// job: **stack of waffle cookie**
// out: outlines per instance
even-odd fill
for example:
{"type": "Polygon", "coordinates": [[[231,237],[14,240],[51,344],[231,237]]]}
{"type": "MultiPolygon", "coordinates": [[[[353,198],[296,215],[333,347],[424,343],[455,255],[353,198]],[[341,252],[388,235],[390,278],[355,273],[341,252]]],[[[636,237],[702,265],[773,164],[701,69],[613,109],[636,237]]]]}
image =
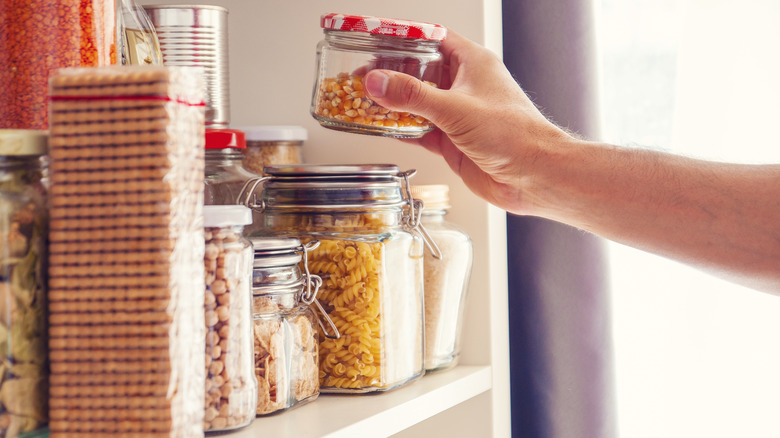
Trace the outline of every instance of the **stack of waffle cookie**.
{"type": "Polygon", "coordinates": [[[50,135],[51,218],[49,272],[49,338],[51,370],[50,427],[52,436],[107,437],[111,436],[166,437],[202,436],[204,372],[203,260],[204,244],[202,223],[204,114],[201,78],[196,72],[164,67],[109,67],[62,70],[50,80],[50,135]]]}

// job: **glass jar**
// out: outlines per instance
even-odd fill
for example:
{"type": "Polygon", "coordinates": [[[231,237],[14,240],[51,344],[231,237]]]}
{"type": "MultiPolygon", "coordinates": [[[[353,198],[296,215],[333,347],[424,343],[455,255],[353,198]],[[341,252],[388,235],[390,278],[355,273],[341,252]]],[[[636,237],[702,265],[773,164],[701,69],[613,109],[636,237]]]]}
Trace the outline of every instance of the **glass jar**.
{"type": "Polygon", "coordinates": [[[207,129],[205,136],[205,183],[204,200],[206,205],[234,205],[238,203],[238,197],[247,181],[257,178],[258,176],[246,170],[242,164],[243,156],[242,152],[246,146],[245,133],[239,130],[229,129],[207,129]]]}
{"type": "Polygon", "coordinates": [[[466,294],[468,289],[473,257],[473,246],[470,237],[459,227],[445,220],[445,216],[449,208],[449,187],[445,185],[419,185],[411,187],[412,196],[423,201],[425,206],[420,219],[441,253],[439,259],[427,252],[424,257],[425,327],[425,372],[450,368],[456,365],[460,352],[460,341],[466,294]]]}
{"type": "Polygon", "coordinates": [[[403,138],[416,138],[435,128],[428,120],[414,114],[392,111],[378,105],[364,94],[362,81],[365,73],[373,69],[387,69],[406,73],[435,86],[439,85],[444,60],[438,48],[446,35],[446,28],[435,24],[384,18],[330,13],[321,17],[324,39],[317,45],[317,59],[318,67],[310,111],[323,127],[349,132],[403,138]]]}
{"type": "Polygon", "coordinates": [[[243,151],[244,156],[243,161],[244,168],[258,175],[262,175],[264,166],[271,165],[298,164],[303,162],[302,153],[303,142],[307,139],[307,130],[299,126],[253,126],[240,129],[246,133],[246,147],[243,151]]]}
{"type": "Polygon", "coordinates": [[[48,420],[48,353],[46,255],[46,245],[48,222],[43,157],[47,149],[47,136],[44,131],[0,130],[0,436],[12,437],[44,427],[48,420]]]}
{"type": "Polygon", "coordinates": [[[414,171],[402,173],[393,165],[346,166],[332,165],[266,166],[268,177],[264,179],[260,205],[253,206],[264,211],[264,234],[298,237],[304,244],[317,239],[321,244],[308,255],[308,269],[324,281],[317,298],[341,335],[339,339],[321,338],[319,347],[320,361],[320,386],[322,392],[360,393],[391,390],[413,380],[423,374],[423,301],[422,278],[423,244],[419,234],[419,203],[408,197],[408,178],[414,171]]]}
{"type": "Polygon", "coordinates": [[[49,77],[57,68],[80,66],[102,66],[116,63],[115,0],[89,0],[32,2],[28,0],[3,0],[0,4],[0,84],[4,85],[0,96],[0,128],[44,130],[48,128],[48,105],[49,77]]]}
{"type": "Polygon", "coordinates": [[[119,62],[124,65],[163,65],[163,59],[158,38],[154,26],[145,10],[133,0],[116,0],[118,8],[118,24],[119,62]]]}
{"type": "Polygon", "coordinates": [[[242,228],[251,222],[251,213],[248,208],[238,205],[204,206],[204,223],[206,244],[204,261],[205,265],[206,376],[204,430],[209,432],[232,430],[248,425],[254,419],[257,402],[257,383],[254,371],[254,360],[251,321],[251,283],[253,252],[250,241],[242,236],[242,228]]]}
{"type": "Polygon", "coordinates": [[[301,261],[306,268],[307,251],[316,246],[316,241],[304,247],[297,238],[283,237],[257,237],[251,239],[255,252],[253,278],[254,366],[259,388],[257,415],[267,415],[315,400],[319,394],[319,371],[317,315],[310,305],[316,301],[315,297],[322,280],[317,276],[301,272],[301,261]]]}

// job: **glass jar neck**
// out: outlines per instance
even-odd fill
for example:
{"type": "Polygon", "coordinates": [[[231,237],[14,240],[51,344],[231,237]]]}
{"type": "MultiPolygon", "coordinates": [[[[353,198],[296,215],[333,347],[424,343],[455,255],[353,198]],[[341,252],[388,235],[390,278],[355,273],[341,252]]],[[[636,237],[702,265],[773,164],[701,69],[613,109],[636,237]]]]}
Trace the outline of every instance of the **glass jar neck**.
{"type": "Polygon", "coordinates": [[[386,35],[372,34],[361,32],[324,29],[324,40],[333,46],[345,49],[372,50],[385,48],[397,50],[414,51],[424,53],[435,53],[438,49],[440,45],[440,41],[435,41],[386,35]]]}
{"type": "Polygon", "coordinates": [[[444,222],[447,211],[443,209],[424,209],[421,216],[423,222],[428,223],[437,223],[444,222]]]}
{"type": "Polygon", "coordinates": [[[230,148],[225,148],[223,149],[206,149],[205,154],[205,160],[207,165],[228,166],[240,165],[243,159],[243,155],[240,149],[230,148]]]}
{"type": "Polygon", "coordinates": [[[0,156],[0,170],[32,169],[41,168],[43,165],[42,157],[37,155],[23,155],[19,156],[0,156]]]}

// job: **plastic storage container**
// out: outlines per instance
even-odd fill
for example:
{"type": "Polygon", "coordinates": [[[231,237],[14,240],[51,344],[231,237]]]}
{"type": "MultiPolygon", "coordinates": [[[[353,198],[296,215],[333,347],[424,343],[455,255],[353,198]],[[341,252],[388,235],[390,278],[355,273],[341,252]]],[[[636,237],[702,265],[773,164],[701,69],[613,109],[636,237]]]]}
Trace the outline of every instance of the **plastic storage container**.
{"type": "Polygon", "coordinates": [[[320,338],[320,384],[322,392],[358,393],[390,390],[413,380],[423,374],[423,243],[419,234],[419,204],[408,196],[408,178],[413,172],[402,172],[394,165],[339,166],[335,165],[266,166],[268,178],[263,181],[261,205],[253,206],[264,211],[264,234],[296,237],[305,243],[318,239],[320,245],[309,254],[308,267],[312,273],[321,277],[324,282],[317,297],[341,334],[339,339],[320,338]]]}
{"type": "Polygon", "coordinates": [[[411,187],[412,196],[423,201],[425,206],[421,218],[422,223],[440,251],[440,257],[436,258],[430,252],[426,252],[424,257],[425,325],[425,365],[426,371],[446,369],[456,365],[460,352],[460,339],[465,301],[473,261],[473,246],[470,237],[459,227],[445,220],[445,216],[449,208],[449,187],[445,185],[419,185],[411,187]]]}
{"type": "Polygon", "coordinates": [[[62,67],[107,65],[116,63],[116,12],[114,0],[87,0],[32,2],[25,0],[3,0],[0,10],[0,84],[4,85],[0,96],[0,129],[27,129],[42,130],[48,128],[48,102],[49,78],[54,70],[62,67]]]}
{"type": "Polygon", "coordinates": [[[44,169],[42,158],[47,149],[47,137],[44,131],[0,130],[0,371],[0,436],[12,437],[44,427],[48,420],[48,336],[47,321],[46,240],[48,224],[46,205],[46,192],[43,181],[44,169]]]}
{"type": "Polygon", "coordinates": [[[446,28],[436,24],[367,16],[335,14],[331,13],[320,17],[325,38],[317,45],[317,59],[318,67],[311,105],[311,114],[323,127],[356,133],[405,138],[419,137],[433,129],[432,123],[414,114],[391,111],[376,104],[364,94],[362,81],[365,73],[373,69],[387,69],[406,73],[434,85],[439,85],[444,61],[438,47],[446,36],[446,28]]]}
{"type": "Polygon", "coordinates": [[[238,203],[238,198],[246,182],[259,176],[246,170],[242,165],[243,156],[242,152],[246,146],[245,135],[243,131],[231,129],[207,129],[205,147],[205,186],[204,199],[206,205],[234,205],[238,203]]]}
{"type": "Polygon", "coordinates": [[[322,280],[317,276],[301,271],[301,261],[306,268],[307,248],[297,238],[283,237],[251,238],[255,253],[253,272],[253,294],[254,364],[259,389],[257,415],[265,415],[281,411],[316,399],[319,394],[318,342],[317,315],[311,305],[316,302],[316,294],[322,280]]]}
{"type": "Polygon", "coordinates": [[[264,167],[270,165],[298,164],[303,162],[302,143],[307,140],[307,132],[305,128],[298,126],[253,126],[240,128],[246,135],[246,148],[243,152],[244,156],[243,165],[248,171],[262,176],[264,167]]]}
{"type": "Polygon", "coordinates": [[[248,425],[254,419],[257,403],[257,382],[254,371],[251,305],[251,283],[253,252],[251,244],[242,234],[243,227],[251,222],[251,213],[248,208],[238,205],[204,206],[204,222],[206,243],[204,260],[205,266],[206,375],[204,431],[222,431],[235,429],[248,425]]]}

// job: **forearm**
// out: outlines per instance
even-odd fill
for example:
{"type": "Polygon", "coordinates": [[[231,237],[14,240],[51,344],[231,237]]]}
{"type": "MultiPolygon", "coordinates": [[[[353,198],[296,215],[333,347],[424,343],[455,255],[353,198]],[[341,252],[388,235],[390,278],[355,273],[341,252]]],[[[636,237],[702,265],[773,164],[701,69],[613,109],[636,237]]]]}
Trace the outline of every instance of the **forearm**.
{"type": "Polygon", "coordinates": [[[525,212],[570,224],[606,238],[696,266],[745,285],[780,294],[780,165],[737,165],[702,161],[655,151],[641,150],[584,142],[574,142],[548,149],[539,155],[528,175],[522,178],[525,212]]]}

